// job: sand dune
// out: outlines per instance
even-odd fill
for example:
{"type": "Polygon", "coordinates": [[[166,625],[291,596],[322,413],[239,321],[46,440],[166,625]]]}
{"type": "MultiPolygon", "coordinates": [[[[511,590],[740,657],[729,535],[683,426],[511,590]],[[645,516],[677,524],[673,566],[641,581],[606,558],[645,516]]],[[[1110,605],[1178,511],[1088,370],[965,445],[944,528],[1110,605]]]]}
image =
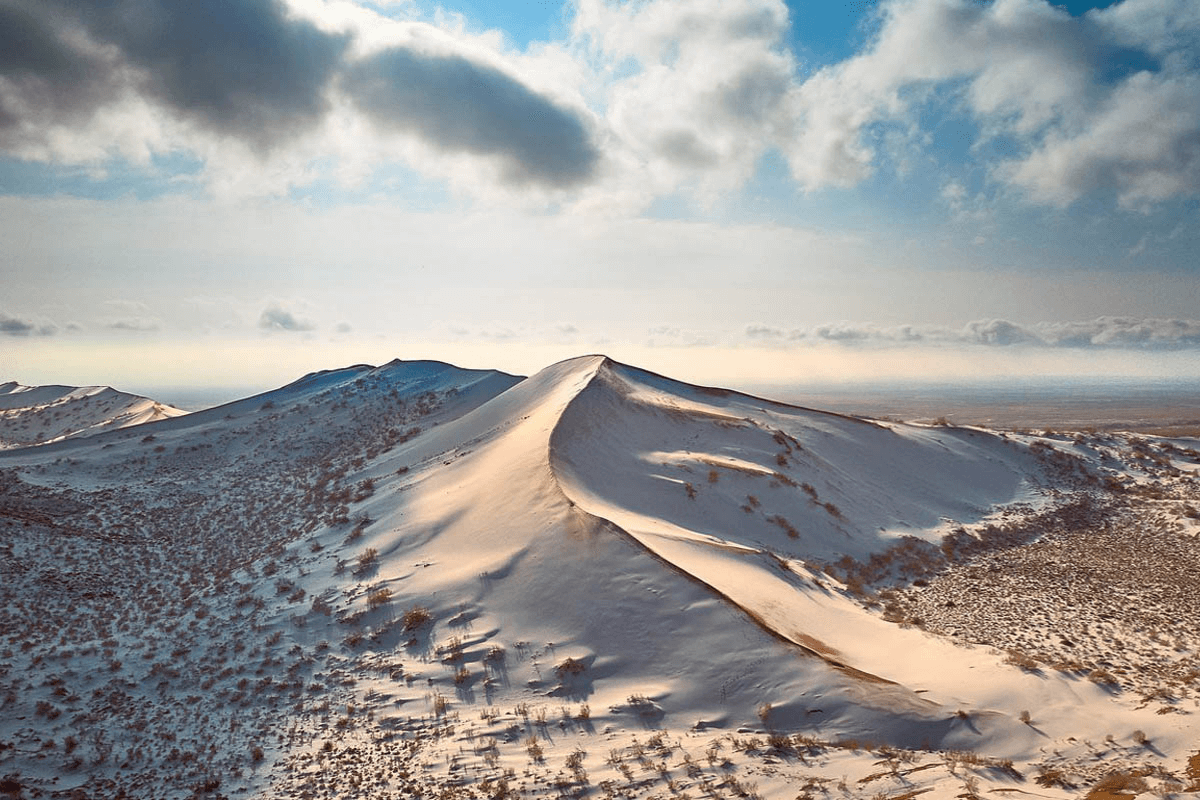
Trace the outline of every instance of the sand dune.
{"type": "Polygon", "coordinates": [[[58,441],[185,415],[184,411],[139,396],[117,391],[109,387],[23,386],[14,382],[0,383],[0,450],[58,441]]]}
{"type": "MultiPolygon", "coordinates": [[[[993,789],[1066,797],[1113,771],[1149,770],[1136,779],[1167,792],[1198,738],[1190,713],[1196,677],[1178,669],[1160,685],[1126,678],[1111,649],[1073,644],[1080,660],[1054,666],[1032,651],[1018,659],[1010,643],[1054,638],[1044,619],[1077,619],[1060,588],[1072,567],[1022,573],[1025,602],[1046,612],[998,623],[991,606],[970,603],[966,636],[939,621],[949,586],[990,585],[980,563],[1044,563],[1022,548],[1053,541],[1086,562],[1089,535],[1155,519],[1146,551],[1187,552],[1200,528],[1194,442],[1104,434],[1037,436],[857,419],[676,381],[598,356],[555,364],[528,378],[431,362],[396,362],[315,373],[277,390],[201,412],[0,453],[0,532],[4,536],[3,688],[0,770],[29,793],[80,790],[91,796],[186,794],[214,782],[227,796],[506,796],[795,796],[816,786],[837,797],[918,792],[947,797],[993,789]],[[913,615],[918,607],[939,620],[936,634],[913,615]]],[[[1156,644],[1141,617],[1120,630],[1142,659],[1193,657],[1186,630],[1156,644]]],[[[1109,591],[1137,595],[1139,580],[1105,573],[1109,591]]],[[[69,402],[49,388],[36,406],[32,420],[69,402]]]]}

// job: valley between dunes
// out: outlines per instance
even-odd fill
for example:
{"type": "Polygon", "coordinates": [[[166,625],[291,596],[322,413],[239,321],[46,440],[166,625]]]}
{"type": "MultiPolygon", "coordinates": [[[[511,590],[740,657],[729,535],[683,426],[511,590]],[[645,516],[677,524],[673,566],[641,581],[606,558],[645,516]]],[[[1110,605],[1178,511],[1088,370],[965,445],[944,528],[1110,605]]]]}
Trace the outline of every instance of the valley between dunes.
{"type": "Polygon", "coordinates": [[[54,401],[21,412],[22,430],[54,430],[38,444],[9,435],[0,463],[0,792],[16,797],[371,797],[884,798],[1181,796],[1200,791],[1200,580],[1200,441],[1104,432],[1024,433],[854,418],[683,383],[596,355],[557,363],[528,378],[422,360],[318,372],[272,392],[188,415],[155,403],[160,419],[117,422],[116,405],[43,427],[54,401]]]}

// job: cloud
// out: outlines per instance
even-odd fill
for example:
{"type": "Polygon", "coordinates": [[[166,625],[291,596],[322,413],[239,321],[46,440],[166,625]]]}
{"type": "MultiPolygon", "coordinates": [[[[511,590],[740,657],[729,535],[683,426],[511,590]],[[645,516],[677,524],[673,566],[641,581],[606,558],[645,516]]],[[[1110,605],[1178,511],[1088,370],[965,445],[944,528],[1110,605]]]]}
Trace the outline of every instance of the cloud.
{"type": "Polygon", "coordinates": [[[1114,192],[1122,205],[1130,206],[1163,200],[1200,190],[1200,82],[1194,72],[1200,23],[1194,4],[1178,0],[1131,0],[1076,18],[1042,0],[997,0],[989,4],[962,0],[909,0],[883,6],[880,31],[870,47],[857,56],[819,71],[792,93],[799,121],[797,135],[786,149],[792,173],[803,187],[851,186],[870,176],[881,160],[875,140],[881,124],[920,134],[919,113],[930,97],[954,97],[983,132],[976,145],[1001,140],[1018,155],[992,165],[992,178],[1018,187],[1033,204],[1065,206],[1098,189],[1114,192]],[[1113,78],[1111,64],[1147,64],[1149,68],[1113,78]]]}
{"type": "MultiPolygon", "coordinates": [[[[806,191],[858,185],[880,169],[910,170],[947,116],[971,129],[974,172],[1022,202],[1062,208],[1096,193],[1137,209],[1200,191],[1200,15],[1193,0],[1128,0],[1076,17],[1045,0],[893,0],[877,5],[874,33],[861,53],[806,75],[787,42],[804,28],[782,0],[573,0],[567,38],[517,51],[497,32],[473,34],[452,16],[394,19],[354,0],[0,0],[0,151],[22,158],[97,166],[119,156],[147,166],[154,154],[188,152],[205,163],[207,185],[235,192],[277,192],[331,175],[350,183],[400,161],[473,194],[526,192],[536,201],[576,198],[583,207],[645,208],[656,198],[683,192],[713,203],[752,178],[773,150],[783,155],[795,185],[806,191]]],[[[987,213],[961,184],[946,182],[943,202],[960,218],[987,213]]]]}
{"type": "Polygon", "coordinates": [[[161,320],[152,318],[132,317],[116,319],[109,320],[105,323],[105,327],[114,330],[133,332],[150,332],[160,330],[162,326],[161,320]]]}
{"type": "Polygon", "coordinates": [[[282,0],[211,0],[198,4],[160,0],[95,4],[82,15],[90,31],[99,41],[116,46],[137,72],[136,87],[163,106],[215,133],[242,138],[263,149],[317,123],[330,107],[325,92],[347,46],[349,38],[320,31],[312,22],[292,16],[282,0]]]}
{"type": "Polygon", "coordinates": [[[326,89],[348,43],[347,37],[322,32],[311,22],[293,16],[281,0],[214,0],[200,4],[150,0],[124,0],[77,2],[5,0],[0,6],[0,68],[0,141],[13,150],[53,128],[95,122],[97,113],[137,99],[181,122],[264,149],[316,125],[329,108],[326,89]]]}
{"type": "Polygon", "coordinates": [[[750,325],[743,330],[746,338],[780,344],[814,342],[830,342],[850,346],[924,344],[939,345],[968,345],[995,348],[1025,347],[1123,350],[1176,350],[1200,348],[1200,320],[1114,317],[1102,317],[1091,320],[1066,322],[1043,322],[1025,325],[1001,319],[972,320],[960,328],[931,325],[882,326],[856,323],[841,323],[789,330],[765,325],[750,325]]]}
{"type": "Polygon", "coordinates": [[[370,55],[350,66],[342,84],[350,98],[372,118],[386,126],[417,135],[442,151],[497,157],[503,162],[503,177],[507,183],[537,183],[560,188],[580,183],[593,176],[600,158],[582,114],[550,100],[504,71],[453,53],[427,53],[406,47],[393,47],[370,55]]]}
{"type": "MultiPolygon", "coordinates": [[[[247,183],[242,173],[255,165],[265,174],[287,173],[283,181],[307,182],[349,147],[344,138],[362,139],[376,129],[409,133],[435,152],[473,155],[501,165],[501,178],[509,184],[538,184],[552,188],[578,185],[592,177],[600,158],[582,102],[572,106],[535,89],[512,64],[514,58],[465,34],[437,30],[425,23],[391,21],[363,7],[278,0],[213,0],[201,3],[149,0],[0,0],[0,149],[18,157],[63,163],[102,162],[118,155],[146,165],[152,152],[188,151],[247,183]]],[[[375,162],[412,156],[402,148],[384,151],[375,162]]]]}
{"type": "Polygon", "coordinates": [[[262,329],[271,331],[302,332],[315,330],[315,324],[298,316],[278,305],[273,305],[263,310],[257,326],[262,329]]]}
{"type": "Polygon", "coordinates": [[[604,0],[578,0],[572,27],[573,40],[581,43],[597,68],[605,120],[611,132],[609,143],[614,159],[624,166],[625,187],[636,203],[694,181],[711,197],[750,178],[762,154],[790,136],[792,125],[786,100],[795,83],[796,63],[783,43],[789,26],[787,6],[778,0],[661,0],[639,3],[615,3],[604,0]]]}
{"type": "Polygon", "coordinates": [[[38,323],[31,320],[16,317],[0,312],[0,335],[25,337],[30,336],[48,336],[57,333],[57,326],[50,323],[38,323]]]}
{"type": "Polygon", "coordinates": [[[757,324],[747,325],[744,332],[747,337],[754,339],[780,339],[786,337],[787,333],[785,330],[771,326],[757,324]]]}
{"type": "Polygon", "coordinates": [[[32,6],[26,8],[8,3],[0,3],[0,143],[10,146],[30,129],[42,128],[47,122],[73,120],[94,109],[116,89],[111,79],[111,66],[97,53],[90,52],[70,41],[69,29],[60,29],[46,7],[32,6]]]}
{"type": "Polygon", "coordinates": [[[959,335],[964,342],[998,346],[1009,346],[1023,344],[1042,344],[1042,339],[1031,331],[1017,324],[999,319],[967,322],[959,335]]]}
{"type": "Polygon", "coordinates": [[[1122,207],[1137,207],[1200,190],[1200,78],[1193,76],[1168,76],[1143,72],[1132,76],[1118,87],[1081,130],[1053,130],[1028,157],[1003,167],[1005,177],[1025,189],[1033,200],[1047,205],[1064,206],[1087,194],[1102,189],[1115,191],[1122,207]]]}
{"type": "Polygon", "coordinates": [[[1091,321],[1060,323],[1042,323],[1038,328],[1040,335],[1049,342],[1060,347],[1144,348],[1191,348],[1200,347],[1200,320],[1166,319],[1144,319],[1121,317],[1103,317],[1091,321]]]}

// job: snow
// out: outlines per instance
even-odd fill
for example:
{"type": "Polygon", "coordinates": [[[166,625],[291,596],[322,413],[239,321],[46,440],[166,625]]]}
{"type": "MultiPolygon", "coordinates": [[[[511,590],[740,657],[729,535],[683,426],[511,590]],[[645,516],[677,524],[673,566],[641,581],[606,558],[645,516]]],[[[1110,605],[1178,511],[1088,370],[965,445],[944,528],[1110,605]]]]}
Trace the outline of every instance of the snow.
{"type": "Polygon", "coordinates": [[[0,383],[0,450],[53,442],[180,416],[187,412],[145,398],[117,391],[109,387],[24,386],[14,382],[0,383]]]}
{"type": "MultiPolygon", "coordinates": [[[[1087,642],[1077,668],[1051,669],[1053,624],[1113,636],[1079,608],[1053,563],[1104,557],[1086,544],[1117,525],[1138,526],[1140,552],[1190,558],[1200,456],[1195,440],[1093,434],[1041,436],[858,419],[687,384],[593,355],[555,364],[528,378],[428,361],[362,365],[312,374],[277,390],[206,411],[0,453],[0,610],[0,770],[33,794],[79,787],[90,796],[184,796],[211,791],[230,796],[502,796],[499,783],[526,796],[851,796],[914,792],[945,798],[997,789],[1069,798],[1114,770],[1154,769],[1143,777],[1166,793],[1196,747],[1195,676],[1163,665],[1197,656],[1184,624],[1159,642],[1153,618],[1111,602],[1103,613],[1137,649],[1129,663],[1155,666],[1154,678],[1123,673],[1118,687],[1087,678],[1085,668],[1120,667],[1121,647],[1087,642]],[[1013,616],[1002,601],[974,602],[991,584],[1018,587],[1035,613],[1013,616]],[[1008,652],[1019,648],[1042,660],[1032,669],[1008,652]]],[[[1103,572],[1109,593],[1138,598],[1139,576],[1103,572]]],[[[14,386],[0,397],[46,396],[33,421],[66,395],[14,386]]]]}

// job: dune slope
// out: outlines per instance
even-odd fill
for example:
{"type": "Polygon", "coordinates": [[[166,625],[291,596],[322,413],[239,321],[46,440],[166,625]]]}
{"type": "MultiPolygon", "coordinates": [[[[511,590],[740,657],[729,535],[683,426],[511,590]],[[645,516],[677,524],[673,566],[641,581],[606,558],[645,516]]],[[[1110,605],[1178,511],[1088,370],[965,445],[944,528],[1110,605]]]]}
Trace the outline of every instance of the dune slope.
{"type": "Polygon", "coordinates": [[[14,382],[0,383],[0,449],[10,449],[59,441],[181,416],[188,412],[139,396],[120,392],[109,387],[23,386],[14,382]]]}

